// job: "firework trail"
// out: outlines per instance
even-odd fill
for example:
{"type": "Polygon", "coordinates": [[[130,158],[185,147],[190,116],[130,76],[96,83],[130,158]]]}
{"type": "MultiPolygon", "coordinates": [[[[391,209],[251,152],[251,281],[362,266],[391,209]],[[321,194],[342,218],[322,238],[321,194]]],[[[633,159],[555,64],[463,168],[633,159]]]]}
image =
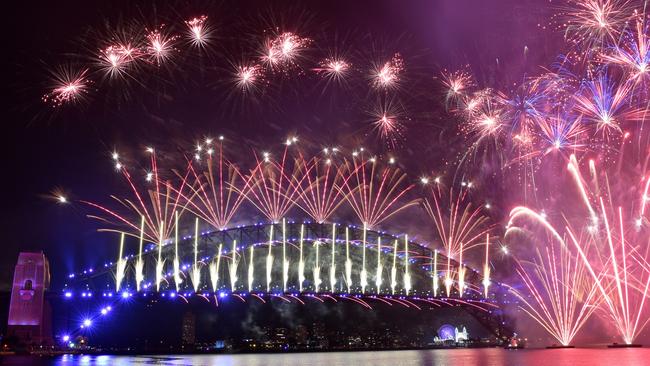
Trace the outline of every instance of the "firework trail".
{"type": "MultiPolygon", "coordinates": [[[[433,220],[447,257],[447,268],[444,281],[448,297],[451,293],[451,287],[453,283],[451,262],[452,258],[459,258],[459,279],[464,279],[463,273],[462,252],[481,245],[480,238],[488,234],[491,229],[487,217],[483,216],[481,207],[473,208],[467,197],[466,191],[456,195],[451,188],[447,196],[438,183],[430,188],[430,196],[423,201],[424,209],[433,220]]],[[[462,288],[460,282],[458,287],[462,288]]]]}
{"type": "Polygon", "coordinates": [[[383,221],[404,209],[417,204],[417,200],[404,201],[408,192],[413,188],[414,184],[404,184],[408,177],[396,167],[388,166],[378,168],[379,163],[376,158],[366,159],[362,156],[345,162],[348,167],[346,171],[350,172],[340,188],[359,220],[368,228],[374,228],[383,221]]]}
{"type": "MultiPolygon", "coordinates": [[[[128,210],[124,213],[89,201],[81,201],[101,212],[105,216],[88,215],[92,217],[106,223],[126,229],[126,233],[134,236],[143,235],[146,240],[153,242],[160,246],[164,245],[171,237],[175,227],[174,213],[178,211],[181,216],[187,205],[185,198],[189,189],[188,178],[190,170],[181,175],[177,182],[162,179],[157,165],[156,152],[151,148],[147,148],[147,152],[150,156],[150,170],[146,172],[144,180],[146,184],[144,188],[134,179],[126,166],[122,163],[118,154],[114,152],[112,157],[114,161],[116,170],[121,173],[127,182],[132,194],[132,198],[122,198],[111,196],[114,200],[128,210]],[[132,220],[133,215],[137,219],[144,218],[144,231],[137,222],[132,220]]],[[[100,229],[100,231],[118,231],[114,229],[100,229]]]]}
{"type": "MultiPolygon", "coordinates": [[[[567,217],[566,232],[567,242],[552,225],[541,215],[526,207],[517,207],[511,214],[511,224],[521,217],[530,219],[543,225],[564,246],[572,246],[576,251],[600,297],[605,314],[615,327],[626,344],[631,344],[648,323],[646,302],[650,287],[650,267],[648,263],[647,220],[645,209],[647,198],[647,178],[642,179],[638,192],[643,192],[642,197],[630,200],[628,190],[618,190],[607,183],[604,191],[607,195],[590,190],[580,172],[576,158],[572,156],[568,166],[572,177],[578,189],[579,196],[589,214],[587,220],[567,217]],[[585,238],[579,235],[583,226],[590,235],[585,238]],[[636,219],[630,221],[629,215],[636,219]],[[622,192],[619,197],[615,192],[622,192]]],[[[590,169],[597,179],[597,172],[595,166],[592,162],[590,169]]],[[[605,175],[605,182],[612,182],[605,175]]],[[[621,186],[627,184],[620,181],[621,186]]]]}
{"type": "Polygon", "coordinates": [[[339,189],[346,176],[346,165],[336,165],[329,157],[324,159],[318,158],[306,159],[302,157],[295,163],[299,165],[298,171],[302,172],[299,176],[294,175],[293,180],[298,198],[297,205],[317,223],[322,223],[328,220],[344,201],[343,196],[343,192],[339,189]]]}
{"type": "Polygon", "coordinates": [[[604,61],[622,68],[628,73],[628,80],[636,84],[644,82],[650,70],[650,53],[648,31],[648,25],[642,14],[641,19],[637,19],[635,28],[633,32],[629,31],[624,34],[620,43],[614,44],[609,47],[607,51],[603,52],[602,57],[604,61]]]}
{"type": "Polygon", "coordinates": [[[208,223],[217,230],[222,230],[226,229],[246,198],[249,187],[245,178],[237,166],[224,157],[223,146],[223,138],[220,137],[216,152],[213,148],[211,139],[206,140],[206,149],[198,145],[199,152],[205,151],[207,155],[207,170],[202,174],[198,173],[192,164],[189,165],[191,175],[194,179],[194,183],[190,187],[190,194],[185,196],[187,204],[187,209],[204,221],[208,223]]]}
{"type": "Polygon", "coordinates": [[[299,189],[307,174],[301,170],[304,166],[288,156],[288,150],[289,146],[298,140],[294,138],[288,140],[281,158],[277,161],[272,160],[269,153],[263,153],[263,159],[259,160],[256,154],[257,164],[246,178],[245,190],[240,191],[268,220],[274,223],[278,223],[287,214],[299,197],[299,189]]]}
{"type": "Polygon", "coordinates": [[[598,289],[591,277],[584,262],[570,250],[565,241],[559,241],[555,238],[551,237],[535,248],[535,257],[529,261],[517,261],[516,271],[524,286],[523,290],[509,289],[521,302],[520,308],[539,324],[563,346],[568,346],[594,312],[598,309],[602,299],[598,295],[598,289]]]}
{"type": "Polygon", "coordinates": [[[124,233],[120,233],[120,245],[119,254],[116,266],[116,271],[115,275],[116,283],[116,292],[119,292],[123,281],[125,277],[126,271],[127,259],[123,257],[124,237],[124,233]]]}

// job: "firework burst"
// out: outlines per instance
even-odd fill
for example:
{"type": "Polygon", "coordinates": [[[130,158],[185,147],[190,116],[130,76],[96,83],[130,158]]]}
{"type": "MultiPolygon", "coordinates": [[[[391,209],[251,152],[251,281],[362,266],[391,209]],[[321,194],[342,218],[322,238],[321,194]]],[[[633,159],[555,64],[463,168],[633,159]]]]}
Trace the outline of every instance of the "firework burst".
{"type": "Polygon", "coordinates": [[[211,37],[211,29],[208,22],[208,16],[204,15],[200,15],[202,16],[195,17],[189,20],[185,21],[187,28],[187,36],[190,42],[193,46],[201,48],[205,47],[208,43],[211,37]]]}
{"type": "Polygon", "coordinates": [[[42,96],[43,102],[48,103],[55,107],[58,107],[68,103],[75,103],[84,99],[88,91],[90,82],[87,77],[88,69],[74,71],[69,68],[61,67],[57,71],[52,73],[52,86],[49,92],[42,96]]]}
{"type": "Polygon", "coordinates": [[[631,106],[627,103],[631,88],[631,84],[618,84],[605,74],[586,82],[582,93],[576,96],[576,111],[581,114],[586,120],[595,124],[597,130],[608,136],[613,132],[622,133],[622,124],[627,121],[639,120],[642,116],[639,110],[631,106]]]}
{"type": "Polygon", "coordinates": [[[174,47],[174,41],[178,38],[175,36],[169,36],[163,32],[163,25],[160,28],[150,31],[146,36],[148,42],[145,51],[151,58],[154,63],[159,66],[170,58],[175,50],[174,47]]]}
{"type": "Polygon", "coordinates": [[[391,59],[381,64],[376,65],[371,72],[372,80],[373,85],[377,88],[383,89],[387,89],[396,87],[400,81],[400,77],[404,69],[404,61],[399,53],[395,53],[391,59]]]}

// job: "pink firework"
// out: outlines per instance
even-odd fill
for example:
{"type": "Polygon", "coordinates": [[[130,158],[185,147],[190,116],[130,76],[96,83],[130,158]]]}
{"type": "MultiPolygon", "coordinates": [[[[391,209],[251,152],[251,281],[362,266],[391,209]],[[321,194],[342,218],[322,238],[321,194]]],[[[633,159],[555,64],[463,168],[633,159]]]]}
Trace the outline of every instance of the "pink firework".
{"type": "Polygon", "coordinates": [[[425,210],[434,222],[437,233],[449,258],[458,258],[462,250],[467,250],[483,244],[481,240],[491,229],[487,217],[483,215],[483,210],[482,206],[474,207],[467,196],[467,191],[457,194],[452,190],[447,191],[442,188],[440,183],[437,182],[430,187],[430,195],[424,199],[423,204],[425,210]]]}
{"type": "Polygon", "coordinates": [[[52,104],[53,106],[57,107],[67,103],[73,103],[83,99],[88,90],[89,81],[87,77],[88,69],[86,69],[79,71],[72,71],[68,68],[60,68],[58,72],[54,72],[52,77],[53,85],[49,92],[42,97],[43,102],[52,104]]]}
{"type": "Polygon", "coordinates": [[[319,223],[323,223],[329,219],[340,205],[344,202],[344,194],[340,187],[346,176],[346,166],[336,164],[331,157],[327,156],[323,158],[306,159],[302,158],[298,161],[302,175],[294,178],[294,184],[298,187],[297,191],[298,199],[298,206],[314,220],[319,223]]]}
{"type": "Polygon", "coordinates": [[[358,155],[351,160],[344,163],[347,167],[348,175],[339,188],[342,192],[360,221],[368,228],[374,228],[385,220],[406,208],[417,204],[419,200],[409,200],[406,195],[414,186],[414,184],[407,184],[407,175],[397,168],[391,165],[380,167],[381,163],[374,157],[367,159],[358,155]]]}
{"type": "Polygon", "coordinates": [[[342,59],[338,58],[326,58],[319,63],[319,67],[314,69],[314,71],[331,80],[335,80],[339,81],[344,77],[349,70],[351,65],[347,62],[342,59]]]}
{"type": "Polygon", "coordinates": [[[212,140],[207,141],[205,151],[207,155],[207,171],[199,174],[191,163],[190,168],[195,183],[190,186],[191,192],[185,198],[188,210],[218,230],[226,229],[246,198],[247,191],[245,179],[235,164],[225,159],[223,149],[223,141],[220,137],[216,153],[212,147],[212,140]]]}
{"type": "Polygon", "coordinates": [[[284,66],[293,65],[296,61],[309,46],[313,41],[309,38],[303,37],[291,32],[284,32],[273,38],[266,41],[264,54],[262,56],[262,61],[269,67],[284,66]]]}
{"type": "Polygon", "coordinates": [[[140,50],[128,43],[124,43],[122,44],[117,44],[111,45],[100,51],[99,61],[102,69],[106,75],[112,78],[126,76],[128,69],[141,55],[140,50]]]}
{"type": "MultiPolygon", "coordinates": [[[[481,207],[473,208],[465,192],[456,195],[451,188],[446,196],[438,180],[430,189],[430,197],[426,197],[423,204],[425,210],[434,222],[437,233],[441,241],[447,257],[446,269],[443,282],[446,289],[447,296],[451,295],[453,283],[454,271],[457,275],[457,286],[458,292],[461,297],[465,289],[465,277],[466,269],[462,260],[465,251],[484,244],[481,240],[484,237],[488,237],[491,227],[488,223],[487,217],[483,215],[481,207]],[[457,270],[453,269],[452,258],[458,260],[459,264],[457,270]]],[[[429,184],[428,180],[423,180],[424,184],[429,184]]]]}
{"type": "Polygon", "coordinates": [[[629,73],[629,80],[637,83],[643,81],[650,71],[650,41],[648,33],[647,35],[648,28],[645,24],[644,20],[638,19],[636,25],[635,32],[631,32],[624,35],[620,44],[610,48],[609,52],[604,53],[603,60],[623,68],[629,73]]]}
{"type": "Polygon", "coordinates": [[[297,140],[289,139],[281,158],[274,161],[269,153],[263,153],[261,160],[256,154],[257,163],[246,178],[246,183],[244,187],[247,193],[246,197],[267,219],[274,223],[280,222],[294,205],[298,198],[298,190],[302,182],[305,178],[306,173],[300,169],[304,168],[288,155],[289,145],[297,140]]]}
{"type": "Polygon", "coordinates": [[[565,14],[566,18],[563,24],[568,38],[579,45],[583,45],[588,48],[600,48],[604,46],[606,41],[615,41],[624,27],[626,23],[630,20],[633,13],[631,9],[629,0],[572,0],[566,10],[565,14]]]}
{"type": "Polygon", "coordinates": [[[541,243],[535,243],[535,256],[531,259],[517,260],[516,272],[524,285],[522,289],[509,288],[510,292],[514,294],[519,300],[520,308],[540,325],[563,346],[569,346],[577,334],[601,304],[602,298],[598,296],[598,289],[582,260],[573,253],[568,246],[558,243],[556,239],[552,237],[541,243]]]}
{"type": "Polygon", "coordinates": [[[377,119],[377,120],[373,122],[373,128],[378,132],[380,137],[387,143],[390,148],[394,148],[396,147],[401,136],[401,132],[402,126],[396,116],[384,114],[377,119]]]}
{"type": "Polygon", "coordinates": [[[469,72],[464,70],[459,70],[452,72],[445,70],[444,69],[441,75],[441,80],[445,90],[445,98],[447,102],[457,100],[466,94],[475,84],[473,78],[469,72]]]}
{"type": "Polygon", "coordinates": [[[210,38],[210,29],[207,22],[208,17],[205,15],[200,16],[191,19],[184,22],[188,28],[188,37],[192,45],[199,47],[204,47],[208,42],[210,38]]]}
{"type": "Polygon", "coordinates": [[[87,201],[81,201],[100,211],[104,216],[88,216],[118,227],[118,229],[101,229],[101,231],[126,231],[135,236],[139,235],[141,227],[139,222],[144,221],[144,229],[143,234],[146,239],[159,245],[163,245],[172,236],[175,225],[175,213],[181,215],[186,207],[185,197],[189,188],[188,181],[189,170],[175,182],[169,179],[162,180],[159,173],[155,151],[151,147],[147,151],[150,155],[151,170],[146,173],[144,186],[134,179],[128,169],[121,162],[117,153],[112,154],[116,170],[125,177],[133,197],[127,198],[112,197],[126,211],[111,208],[87,201]]]}
{"type": "Polygon", "coordinates": [[[162,27],[159,29],[153,30],[146,35],[148,43],[146,48],[146,52],[154,61],[158,65],[169,59],[169,58],[174,50],[173,43],[176,38],[177,37],[165,35],[162,31],[162,27]]]}
{"type": "Polygon", "coordinates": [[[383,89],[395,87],[400,82],[400,76],[404,69],[404,61],[399,53],[395,53],[391,60],[377,66],[372,72],[373,85],[378,88],[383,88],[383,89]]]}
{"type": "Polygon", "coordinates": [[[255,64],[248,66],[237,66],[235,73],[235,83],[241,90],[246,91],[250,91],[262,80],[264,76],[263,69],[259,65],[255,64]]]}
{"type": "Polygon", "coordinates": [[[595,164],[591,161],[589,168],[591,179],[587,181],[582,175],[576,158],[571,156],[568,169],[576,187],[576,199],[584,203],[585,215],[576,217],[565,215],[565,230],[567,239],[542,215],[526,207],[516,207],[512,212],[508,231],[519,230],[514,224],[520,220],[527,219],[540,224],[562,245],[573,249],[584,265],[597,289],[605,318],[610,321],[626,344],[632,344],[650,320],[648,316],[648,298],[650,294],[650,265],[647,248],[648,244],[648,218],[646,209],[650,184],[647,173],[633,190],[629,190],[629,179],[611,180],[605,174],[602,183],[595,164]],[[636,198],[630,197],[630,193],[639,194],[636,198]],[[590,188],[587,182],[597,186],[590,188]],[[582,231],[589,235],[581,235],[582,231]]]}
{"type": "Polygon", "coordinates": [[[499,93],[490,89],[486,89],[476,93],[466,102],[465,117],[465,124],[460,128],[464,133],[475,138],[476,144],[480,144],[486,138],[493,138],[500,134],[508,126],[506,118],[505,120],[504,101],[503,96],[499,93]]]}

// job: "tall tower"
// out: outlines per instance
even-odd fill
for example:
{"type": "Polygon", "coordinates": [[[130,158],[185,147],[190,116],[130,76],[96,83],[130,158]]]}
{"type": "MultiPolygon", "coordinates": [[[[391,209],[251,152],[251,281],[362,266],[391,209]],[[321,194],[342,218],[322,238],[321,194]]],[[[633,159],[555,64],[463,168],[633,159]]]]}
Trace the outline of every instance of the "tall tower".
{"type": "Polygon", "coordinates": [[[19,343],[23,345],[47,345],[52,343],[51,320],[51,309],[45,298],[45,291],[49,288],[50,280],[49,263],[43,252],[21,252],[15,267],[8,321],[8,335],[16,337],[19,343]]]}
{"type": "Polygon", "coordinates": [[[183,347],[190,347],[190,348],[194,346],[196,341],[196,316],[190,311],[188,311],[183,314],[182,323],[182,343],[183,347]]]}

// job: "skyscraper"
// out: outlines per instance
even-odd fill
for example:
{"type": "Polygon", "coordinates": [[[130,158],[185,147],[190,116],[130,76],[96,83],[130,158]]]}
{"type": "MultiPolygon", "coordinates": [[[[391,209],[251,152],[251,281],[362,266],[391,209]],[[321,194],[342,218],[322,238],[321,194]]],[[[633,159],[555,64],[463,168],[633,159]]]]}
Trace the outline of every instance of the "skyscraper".
{"type": "Polygon", "coordinates": [[[196,316],[190,310],[184,313],[182,320],[182,343],[184,347],[190,347],[190,348],[194,346],[196,341],[196,316]]]}

